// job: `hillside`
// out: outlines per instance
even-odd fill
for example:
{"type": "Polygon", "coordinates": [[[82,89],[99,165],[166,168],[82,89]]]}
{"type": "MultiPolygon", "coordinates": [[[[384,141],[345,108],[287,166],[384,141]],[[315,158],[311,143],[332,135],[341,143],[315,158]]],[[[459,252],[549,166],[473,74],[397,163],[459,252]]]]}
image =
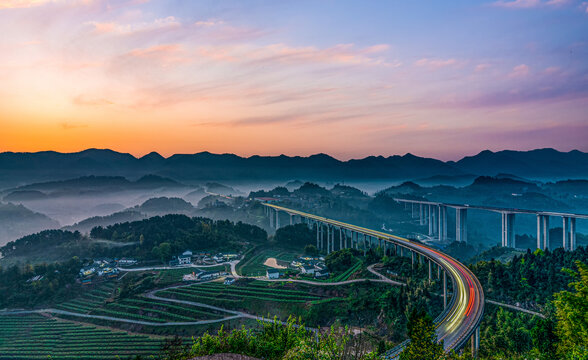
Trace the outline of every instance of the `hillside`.
{"type": "MultiPolygon", "coordinates": [[[[192,154],[178,154],[165,158],[154,152],[141,158],[109,150],[89,149],[78,153],[39,152],[35,153],[0,153],[0,171],[3,175],[1,181],[4,187],[14,186],[23,183],[56,180],[93,175],[138,178],[147,174],[153,174],[182,181],[205,180],[283,180],[298,179],[321,180],[366,179],[389,179],[393,180],[424,179],[438,176],[451,181],[452,177],[457,181],[463,181],[459,177],[478,175],[494,176],[502,172],[525,178],[555,179],[588,178],[588,154],[578,151],[562,152],[552,149],[541,149],[529,151],[505,151],[495,152],[487,151],[455,161],[444,162],[439,160],[411,155],[377,156],[341,161],[325,154],[317,154],[306,157],[294,156],[260,156],[242,157],[232,154],[214,154],[207,152],[192,154]]],[[[146,178],[138,183],[150,183],[154,179],[146,178]]],[[[174,185],[168,181],[165,186],[174,185]]]]}
{"type": "Polygon", "coordinates": [[[58,222],[41,213],[34,212],[22,205],[17,205],[10,203],[0,203],[0,246],[4,245],[7,242],[32,233],[51,228],[56,228],[60,226],[58,222]]]}

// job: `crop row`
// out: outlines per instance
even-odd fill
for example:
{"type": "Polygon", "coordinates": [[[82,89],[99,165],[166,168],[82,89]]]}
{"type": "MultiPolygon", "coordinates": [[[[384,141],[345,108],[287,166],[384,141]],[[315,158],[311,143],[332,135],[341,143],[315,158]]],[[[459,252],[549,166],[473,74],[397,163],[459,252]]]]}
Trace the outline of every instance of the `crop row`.
{"type": "Polygon", "coordinates": [[[220,300],[232,300],[237,302],[241,299],[244,298],[259,300],[263,301],[282,302],[306,302],[306,300],[302,299],[276,298],[270,298],[262,296],[230,293],[221,293],[214,294],[214,297],[208,296],[206,295],[211,295],[210,292],[202,291],[194,289],[175,289],[173,293],[184,295],[193,298],[201,299],[220,300]],[[225,298],[225,296],[230,296],[239,298],[239,299],[225,298]]]}
{"type": "Polygon", "coordinates": [[[161,341],[144,336],[135,336],[122,332],[115,332],[105,329],[100,329],[90,326],[69,323],[52,319],[48,319],[36,314],[22,316],[0,316],[0,360],[47,359],[49,355],[54,360],[64,360],[75,359],[80,360],[115,359],[119,356],[123,357],[139,355],[146,356],[158,355],[161,341]]]}
{"type": "MultiPolygon", "coordinates": [[[[256,286],[248,286],[231,286],[230,289],[236,290],[247,290],[254,291],[258,293],[272,293],[274,294],[279,293],[279,295],[288,294],[305,296],[309,294],[304,291],[299,290],[285,289],[278,288],[265,286],[266,287],[256,286]]],[[[191,286],[190,288],[201,288],[222,289],[224,290],[229,288],[225,285],[218,283],[204,283],[191,286]]]]}
{"type": "Polygon", "coordinates": [[[313,300],[319,298],[316,296],[310,295],[304,292],[299,292],[295,294],[291,294],[286,292],[282,293],[278,291],[266,290],[249,289],[245,288],[233,287],[215,288],[209,289],[197,286],[192,286],[194,287],[182,288],[185,290],[197,292],[206,292],[210,293],[211,290],[218,294],[241,295],[246,295],[261,296],[265,296],[271,299],[277,297],[281,298],[300,299],[308,299],[313,300]]]}
{"type": "Polygon", "coordinates": [[[179,311],[185,313],[189,313],[202,318],[217,318],[221,317],[220,315],[213,313],[209,310],[205,311],[203,310],[199,310],[193,307],[185,306],[187,305],[182,306],[161,302],[153,300],[146,300],[131,298],[133,299],[126,299],[122,302],[128,303],[145,305],[152,306],[161,306],[167,309],[179,311]]]}
{"type": "Polygon", "coordinates": [[[109,309],[116,309],[133,313],[132,311],[137,311],[145,313],[154,314],[160,315],[162,320],[170,320],[189,321],[193,321],[194,318],[186,316],[176,314],[161,310],[150,308],[141,307],[132,305],[128,305],[120,303],[113,303],[108,306],[109,309]]]}

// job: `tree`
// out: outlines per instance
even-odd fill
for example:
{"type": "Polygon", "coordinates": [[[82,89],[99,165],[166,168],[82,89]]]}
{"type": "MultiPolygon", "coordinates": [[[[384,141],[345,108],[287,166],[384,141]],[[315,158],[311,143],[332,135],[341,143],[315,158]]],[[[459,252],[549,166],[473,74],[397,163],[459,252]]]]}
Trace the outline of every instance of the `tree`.
{"type": "Polygon", "coordinates": [[[400,360],[424,360],[422,359],[431,360],[441,359],[444,355],[443,342],[437,342],[437,338],[433,321],[431,317],[423,311],[413,310],[409,316],[407,327],[410,342],[401,354],[400,356],[400,360]]]}
{"type": "Polygon", "coordinates": [[[556,316],[558,320],[557,327],[557,332],[561,341],[559,344],[560,353],[569,359],[588,359],[588,266],[580,261],[576,261],[576,265],[578,272],[568,269],[563,269],[576,280],[568,285],[576,291],[569,291],[565,290],[555,294],[554,304],[556,308],[556,316]]]}
{"type": "Polygon", "coordinates": [[[315,245],[311,245],[309,244],[304,247],[304,253],[311,256],[315,256],[318,255],[319,252],[315,245]]]}

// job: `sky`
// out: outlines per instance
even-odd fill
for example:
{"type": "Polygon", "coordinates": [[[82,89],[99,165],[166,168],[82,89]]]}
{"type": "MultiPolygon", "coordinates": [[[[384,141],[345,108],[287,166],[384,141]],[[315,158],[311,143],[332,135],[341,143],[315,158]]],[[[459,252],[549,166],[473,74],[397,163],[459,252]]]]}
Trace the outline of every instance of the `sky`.
{"type": "Polygon", "coordinates": [[[312,1],[102,0],[0,0],[0,151],[78,151],[89,148],[107,148],[140,156],[155,150],[164,156],[205,151],[243,155],[307,155],[324,152],[341,159],[409,153],[451,161],[486,150],[551,148],[588,151],[588,1],[562,0],[350,1],[316,0],[312,1]]]}

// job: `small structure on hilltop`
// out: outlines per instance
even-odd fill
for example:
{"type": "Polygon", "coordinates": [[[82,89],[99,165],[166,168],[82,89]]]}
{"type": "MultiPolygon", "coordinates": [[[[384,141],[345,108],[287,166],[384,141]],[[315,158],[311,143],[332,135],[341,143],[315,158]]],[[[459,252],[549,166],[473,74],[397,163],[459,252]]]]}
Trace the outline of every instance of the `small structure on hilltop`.
{"type": "Polygon", "coordinates": [[[329,269],[319,269],[314,272],[314,277],[318,279],[321,279],[328,278],[330,274],[328,270],[329,269]]]}
{"type": "Polygon", "coordinates": [[[279,270],[275,269],[267,269],[266,272],[266,277],[269,279],[279,279],[281,275],[279,270]]]}
{"type": "Polygon", "coordinates": [[[301,273],[304,274],[308,274],[312,275],[314,274],[316,270],[314,266],[310,265],[305,265],[301,267],[301,273]]]}
{"type": "Polygon", "coordinates": [[[190,265],[192,262],[192,252],[188,250],[179,255],[176,257],[175,255],[169,263],[170,267],[171,266],[190,265]]]}

